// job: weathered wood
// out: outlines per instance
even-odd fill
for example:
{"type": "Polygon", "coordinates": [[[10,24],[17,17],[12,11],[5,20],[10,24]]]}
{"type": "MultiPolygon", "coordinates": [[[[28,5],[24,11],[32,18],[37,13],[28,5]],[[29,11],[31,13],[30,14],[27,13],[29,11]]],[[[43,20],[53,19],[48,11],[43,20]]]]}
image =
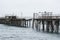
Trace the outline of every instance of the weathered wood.
{"type": "Polygon", "coordinates": [[[42,29],[44,32],[44,20],[42,20],[42,25],[43,29],[42,29]]]}
{"type": "Polygon", "coordinates": [[[48,33],[49,31],[49,21],[47,21],[46,30],[48,33]]]}
{"type": "Polygon", "coordinates": [[[51,31],[53,34],[54,28],[53,23],[52,22],[54,21],[51,21],[51,31]]]}
{"type": "Polygon", "coordinates": [[[57,20],[55,21],[56,29],[56,33],[60,32],[59,31],[59,20],[57,20]]]}
{"type": "Polygon", "coordinates": [[[33,18],[32,27],[34,30],[34,20],[33,18]]]}

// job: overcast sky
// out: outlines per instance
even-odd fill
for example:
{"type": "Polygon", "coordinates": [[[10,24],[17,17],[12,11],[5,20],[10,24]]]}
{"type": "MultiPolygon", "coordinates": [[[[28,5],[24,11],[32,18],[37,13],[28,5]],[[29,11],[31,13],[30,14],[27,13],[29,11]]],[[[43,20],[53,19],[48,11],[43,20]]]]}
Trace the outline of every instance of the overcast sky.
{"type": "Polygon", "coordinates": [[[23,14],[22,15],[25,16],[33,16],[31,15],[35,12],[46,11],[51,11],[56,14],[59,13],[60,13],[60,0],[0,0],[0,16],[9,15],[14,15],[21,16],[21,14],[22,12],[23,14]]]}

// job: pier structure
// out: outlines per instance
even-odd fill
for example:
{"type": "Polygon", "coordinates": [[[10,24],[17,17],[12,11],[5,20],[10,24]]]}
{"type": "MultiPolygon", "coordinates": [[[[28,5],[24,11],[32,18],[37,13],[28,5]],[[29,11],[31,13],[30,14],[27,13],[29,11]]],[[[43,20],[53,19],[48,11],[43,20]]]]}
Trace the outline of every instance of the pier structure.
{"type": "Polygon", "coordinates": [[[27,27],[31,27],[31,20],[33,19],[26,19],[26,25],[27,27]]]}
{"type": "Polygon", "coordinates": [[[4,24],[9,25],[22,27],[29,27],[31,23],[30,24],[31,19],[19,18],[18,18],[15,16],[5,16],[4,18],[0,18],[0,24],[4,24]]]}
{"type": "Polygon", "coordinates": [[[52,32],[57,33],[59,32],[59,28],[60,16],[54,16],[53,17],[52,12],[45,12],[47,11],[43,12],[42,16],[41,14],[39,15],[38,13],[34,13],[33,15],[33,19],[32,28],[38,31],[40,31],[42,28],[43,33],[44,31],[54,33],[52,32]]]}

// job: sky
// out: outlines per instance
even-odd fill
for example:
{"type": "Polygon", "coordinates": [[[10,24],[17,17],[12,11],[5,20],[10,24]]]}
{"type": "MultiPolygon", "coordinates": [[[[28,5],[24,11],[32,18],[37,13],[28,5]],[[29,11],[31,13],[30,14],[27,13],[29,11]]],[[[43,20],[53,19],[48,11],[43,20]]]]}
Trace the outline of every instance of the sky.
{"type": "Polygon", "coordinates": [[[32,17],[33,15],[33,13],[44,12],[44,11],[53,12],[55,14],[60,14],[60,0],[0,0],[0,18],[1,16],[10,15],[15,15],[21,17],[21,15],[24,17],[32,17]]]}

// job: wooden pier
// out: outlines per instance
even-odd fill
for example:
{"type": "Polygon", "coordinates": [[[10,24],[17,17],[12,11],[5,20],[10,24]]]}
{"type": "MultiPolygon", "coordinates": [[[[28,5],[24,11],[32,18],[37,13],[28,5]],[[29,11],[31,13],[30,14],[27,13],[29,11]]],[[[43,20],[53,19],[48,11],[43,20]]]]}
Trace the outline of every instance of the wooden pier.
{"type": "MultiPolygon", "coordinates": [[[[5,16],[4,18],[0,18],[0,24],[4,24],[9,25],[22,27],[31,27],[31,20],[32,22],[32,28],[38,31],[40,31],[42,28],[43,33],[44,31],[54,33],[52,32],[57,33],[59,33],[59,28],[60,16],[58,16],[46,15],[46,12],[44,12],[45,14],[41,16],[38,16],[38,13],[36,17],[36,15],[34,12],[33,17],[32,19],[19,18],[16,18],[16,16],[5,16]]],[[[49,13],[49,12],[48,11],[48,13],[49,13]]]]}
{"type": "Polygon", "coordinates": [[[16,18],[16,16],[6,16],[2,18],[0,18],[0,24],[10,25],[13,26],[24,27],[29,27],[31,23],[30,24],[31,19],[20,18],[16,18]]]}
{"type": "Polygon", "coordinates": [[[32,28],[38,31],[40,31],[42,28],[43,33],[44,31],[54,33],[52,32],[56,33],[59,33],[59,28],[60,16],[40,16],[36,18],[35,19],[35,15],[34,13],[33,18],[32,28]]]}

